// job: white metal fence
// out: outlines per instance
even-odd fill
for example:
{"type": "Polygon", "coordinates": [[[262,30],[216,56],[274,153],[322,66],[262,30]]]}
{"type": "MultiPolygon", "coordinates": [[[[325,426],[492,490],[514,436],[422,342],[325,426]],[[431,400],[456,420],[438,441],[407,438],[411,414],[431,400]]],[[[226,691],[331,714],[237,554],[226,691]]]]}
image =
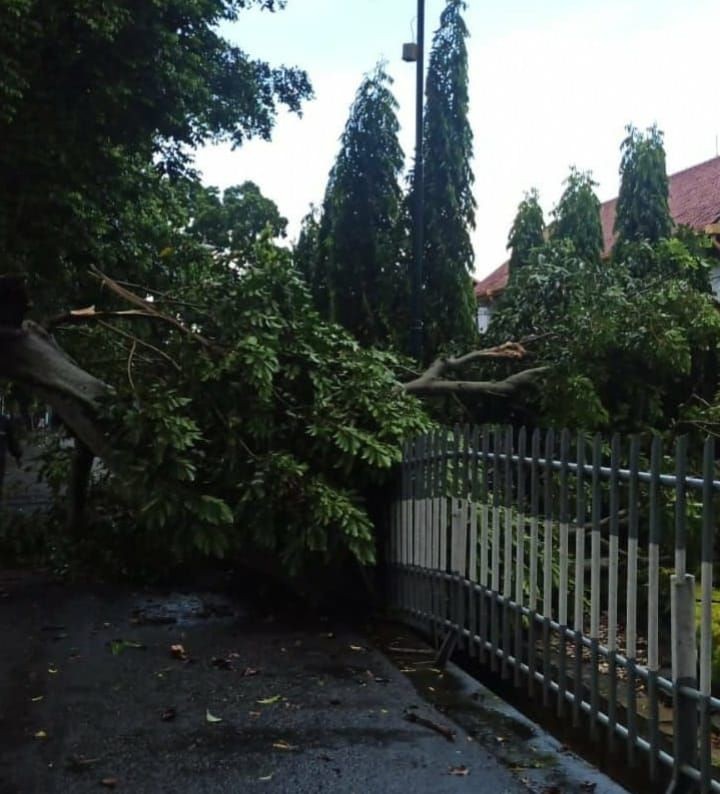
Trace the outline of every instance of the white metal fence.
{"type": "Polygon", "coordinates": [[[714,442],[707,440],[690,453],[688,439],[680,438],[670,456],[664,456],[659,437],[644,446],[640,439],[571,437],[570,432],[536,431],[529,438],[524,429],[486,428],[440,430],[411,442],[405,451],[398,497],[392,509],[389,548],[391,603],[408,621],[436,632],[455,632],[465,650],[563,716],[569,715],[576,726],[585,725],[593,738],[625,743],[629,763],[647,763],[650,780],[659,781],[671,770],[674,790],[720,791],[720,782],[714,779],[712,714],[720,710],[720,702],[712,693],[713,558],[716,504],[720,483],[715,477],[714,442]],[[699,477],[687,476],[693,452],[702,471],[699,477]]]}

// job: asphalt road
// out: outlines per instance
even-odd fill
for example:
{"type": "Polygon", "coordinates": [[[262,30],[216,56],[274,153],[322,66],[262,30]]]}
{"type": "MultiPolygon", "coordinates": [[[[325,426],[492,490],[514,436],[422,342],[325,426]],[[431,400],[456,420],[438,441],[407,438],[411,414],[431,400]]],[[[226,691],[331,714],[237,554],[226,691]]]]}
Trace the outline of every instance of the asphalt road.
{"type": "Polygon", "coordinates": [[[523,792],[620,791],[582,782],[560,788],[552,757],[547,770],[534,762],[532,780],[516,755],[510,762],[492,750],[493,742],[504,742],[502,728],[492,728],[486,743],[425,700],[411,678],[423,665],[431,685],[443,679],[425,645],[403,656],[413,637],[391,640],[405,649],[397,665],[373,647],[366,636],[320,616],[304,614],[299,605],[274,615],[223,595],[56,584],[40,576],[17,575],[0,573],[0,790],[4,794],[41,794],[97,792],[106,789],[139,794],[253,792],[300,794],[304,792],[450,794],[457,792],[516,794],[523,792]]]}
{"type": "Polygon", "coordinates": [[[420,701],[411,684],[386,658],[369,648],[363,637],[325,622],[295,615],[283,620],[253,615],[219,597],[154,595],[151,603],[141,594],[70,588],[41,581],[5,582],[0,607],[0,635],[4,640],[0,671],[0,792],[18,794],[97,791],[103,787],[134,792],[390,792],[477,792],[478,776],[496,793],[526,790],[501,764],[470,742],[459,727],[452,743],[422,724],[407,721],[408,712],[446,725],[448,720],[420,701]]]}

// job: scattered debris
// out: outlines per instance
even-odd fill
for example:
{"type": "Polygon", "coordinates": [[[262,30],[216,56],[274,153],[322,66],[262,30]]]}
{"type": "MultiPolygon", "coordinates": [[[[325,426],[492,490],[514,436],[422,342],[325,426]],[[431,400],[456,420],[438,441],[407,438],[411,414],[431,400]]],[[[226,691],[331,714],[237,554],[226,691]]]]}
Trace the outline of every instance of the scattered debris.
{"type": "Polygon", "coordinates": [[[404,717],[407,721],[421,725],[438,733],[452,743],[455,739],[455,731],[449,727],[438,724],[429,719],[420,716],[414,713],[406,713],[404,717]]]}
{"type": "Polygon", "coordinates": [[[31,702],[38,702],[43,700],[44,699],[44,695],[40,695],[32,698],[31,697],[31,702]]]}
{"type": "Polygon", "coordinates": [[[247,667],[241,672],[241,677],[249,677],[254,676],[260,674],[261,670],[257,668],[247,667]]]}
{"type": "Polygon", "coordinates": [[[258,700],[256,702],[261,705],[271,705],[276,703],[280,701],[282,696],[280,695],[276,695],[258,700]]]}
{"type": "Polygon", "coordinates": [[[47,732],[43,730],[39,730],[34,733],[34,738],[40,739],[44,739],[48,738],[47,732]]]}
{"type": "Polygon", "coordinates": [[[173,657],[179,660],[183,661],[187,661],[188,657],[185,649],[182,644],[172,644],[170,647],[170,652],[173,657]]]}
{"type": "Polygon", "coordinates": [[[468,776],[469,770],[467,766],[463,765],[457,765],[459,766],[449,767],[449,775],[460,776],[468,776]]]}
{"type": "Polygon", "coordinates": [[[118,783],[118,779],[113,777],[108,777],[101,779],[100,784],[105,787],[110,788],[115,788],[118,783]]]}
{"type": "Polygon", "coordinates": [[[232,670],[234,669],[232,660],[227,657],[213,657],[211,661],[211,665],[217,669],[228,670],[232,670]]]}
{"type": "Polygon", "coordinates": [[[264,776],[259,777],[258,780],[262,782],[267,782],[272,780],[273,776],[272,772],[271,774],[264,776]]]}
{"type": "Polygon", "coordinates": [[[146,646],[139,642],[121,639],[114,639],[109,642],[108,645],[113,656],[117,656],[124,652],[127,649],[138,649],[145,650],[146,646]]]}
{"type": "Polygon", "coordinates": [[[69,756],[66,760],[66,767],[69,771],[80,772],[89,768],[100,760],[100,758],[88,758],[84,756],[69,756]]]}
{"type": "Polygon", "coordinates": [[[297,745],[292,745],[284,740],[277,740],[279,741],[273,742],[272,747],[276,749],[283,750],[293,750],[297,749],[297,745]]]}
{"type": "Polygon", "coordinates": [[[350,644],[349,646],[350,650],[362,652],[367,650],[362,646],[358,645],[350,644]]]}
{"type": "Polygon", "coordinates": [[[206,722],[209,723],[218,723],[223,721],[223,719],[219,717],[214,716],[209,710],[210,709],[206,709],[206,722]]]}
{"type": "Polygon", "coordinates": [[[177,715],[176,707],[167,707],[161,714],[161,721],[170,721],[174,720],[177,715]]]}

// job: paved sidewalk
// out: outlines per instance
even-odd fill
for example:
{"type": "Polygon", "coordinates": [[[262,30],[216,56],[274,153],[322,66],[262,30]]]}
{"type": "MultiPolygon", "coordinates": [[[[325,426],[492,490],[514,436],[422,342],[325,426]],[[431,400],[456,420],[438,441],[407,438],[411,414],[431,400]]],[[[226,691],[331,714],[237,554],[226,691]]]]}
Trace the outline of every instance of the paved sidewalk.
{"type": "Polygon", "coordinates": [[[599,786],[556,788],[556,770],[536,770],[531,778],[506,764],[450,718],[423,700],[407,675],[355,631],[322,619],[290,612],[278,617],[261,614],[225,596],[200,592],[186,593],[66,586],[31,577],[0,574],[0,793],[4,794],[43,794],[96,792],[105,789],[143,794],[249,792],[339,792],[343,794],[492,792],[496,794],[569,791],[620,792],[620,788],[599,786]]]}

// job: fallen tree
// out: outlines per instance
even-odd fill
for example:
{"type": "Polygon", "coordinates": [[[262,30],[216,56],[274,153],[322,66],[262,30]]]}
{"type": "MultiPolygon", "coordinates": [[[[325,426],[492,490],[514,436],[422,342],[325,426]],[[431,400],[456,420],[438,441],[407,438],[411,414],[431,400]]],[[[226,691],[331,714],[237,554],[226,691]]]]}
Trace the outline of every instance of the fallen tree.
{"type": "Polygon", "coordinates": [[[528,353],[520,343],[509,343],[457,357],[440,358],[415,378],[403,382],[398,375],[409,367],[393,353],[360,347],[345,331],[318,318],[304,285],[284,252],[264,243],[258,246],[254,267],[241,270],[218,265],[176,294],[146,295],[94,270],[107,298],[108,308],[83,308],[53,317],[44,327],[26,318],[30,301],[17,277],[0,277],[0,378],[24,384],[50,404],[79,442],[70,513],[76,525],[85,499],[77,478],[89,475],[88,452],[105,460],[101,522],[117,538],[126,529],[134,554],[172,564],[198,553],[217,557],[251,548],[264,550],[295,571],[310,558],[326,560],[349,553],[364,563],[374,560],[373,495],[399,457],[404,440],[432,426],[418,397],[459,394],[506,397],[534,382],[544,370],[528,368],[499,381],[447,379],[445,375],[487,360],[523,361],[528,353]],[[67,333],[67,344],[59,345],[54,336],[67,333]]]}

